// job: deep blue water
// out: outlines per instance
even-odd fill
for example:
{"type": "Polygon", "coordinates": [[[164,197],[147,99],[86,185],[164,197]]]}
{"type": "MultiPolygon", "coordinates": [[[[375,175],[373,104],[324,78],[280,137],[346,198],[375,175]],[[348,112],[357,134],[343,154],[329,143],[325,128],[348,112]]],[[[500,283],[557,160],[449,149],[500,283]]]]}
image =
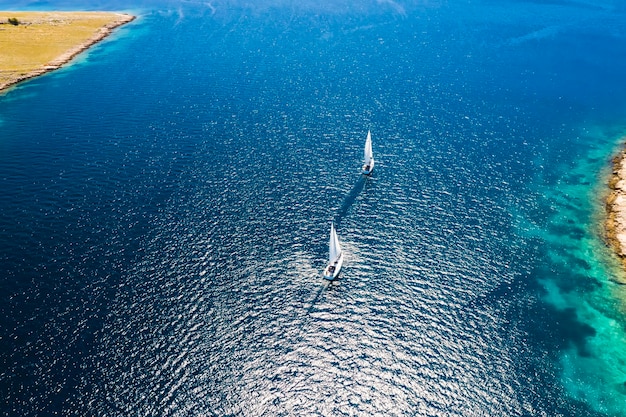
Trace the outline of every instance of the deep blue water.
{"type": "MultiPolygon", "coordinates": [[[[620,1],[364,1],[258,1],[218,1],[126,4],[95,1],[90,9],[127,10],[139,17],[64,69],[19,85],[0,97],[0,412],[8,416],[366,415],[449,416],[626,416],[626,288],[617,284],[617,263],[601,239],[602,197],[611,160],[626,133],[626,6],[620,1]],[[339,280],[330,285],[322,279],[330,221],[335,221],[347,257],[339,280]],[[369,180],[359,175],[366,130],[372,131],[377,170],[369,180]]],[[[85,9],[85,3],[24,1],[3,6],[18,9],[85,9]]]]}

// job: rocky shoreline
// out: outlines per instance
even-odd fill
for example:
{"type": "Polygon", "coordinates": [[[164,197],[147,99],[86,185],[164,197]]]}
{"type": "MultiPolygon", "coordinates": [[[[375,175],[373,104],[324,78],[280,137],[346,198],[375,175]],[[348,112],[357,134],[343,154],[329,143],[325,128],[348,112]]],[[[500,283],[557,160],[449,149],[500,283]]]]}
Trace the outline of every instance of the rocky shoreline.
{"type": "Polygon", "coordinates": [[[607,197],[606,203],[605,237],[607,242],[618,256],[626,269],[626,146],[612,159],[612,172],[608,183],[610,191],[607,197]]]}
{"type": "Polygon", "coordinates": [[[134,20],[135,16],[119,13],[115,13],[118,18],[104,25],[91,37],[83,42],[68,50],[51,61],[39,68],[36,68],[23,74],[17,74],[10,76],[8,80],[0,83],[0,92],[20,82],[39,76],[57,69],[69,62],[76,56],[98,42],[102,40],[111,34],[115,28],[121,26],[134,20]]]}

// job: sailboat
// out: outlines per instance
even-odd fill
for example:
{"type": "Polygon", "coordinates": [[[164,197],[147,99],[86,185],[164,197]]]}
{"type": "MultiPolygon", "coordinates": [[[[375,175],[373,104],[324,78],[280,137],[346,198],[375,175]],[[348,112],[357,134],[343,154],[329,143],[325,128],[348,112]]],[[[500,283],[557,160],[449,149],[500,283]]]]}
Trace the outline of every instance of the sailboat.
{"type": "Polygon", "coordinates": [[[375,162],[373,156],[371,136],[369,129],[368,132],[365,144],[364,153],[364,163],[362,169],[362,174],[367,175],[371,175],[373,171],[375,162]]]}
{"type": "Polygon", "coordinates": [[[338,275],[341,269],[343,262],[343,253],[333,223],[331,223],[330,237],[329,242],[329,262],[323,274],[324,278],[328,280],[334,280],[338,275]]]}

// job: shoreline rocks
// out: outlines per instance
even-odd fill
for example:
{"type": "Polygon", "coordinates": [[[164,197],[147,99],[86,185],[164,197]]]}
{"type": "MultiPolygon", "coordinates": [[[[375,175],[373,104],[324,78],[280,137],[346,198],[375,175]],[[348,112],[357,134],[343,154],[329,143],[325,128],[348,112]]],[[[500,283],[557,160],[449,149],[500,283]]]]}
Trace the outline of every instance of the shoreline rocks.
{"type": "Polygon", "coordinates": [[[626,268],[626,148],[622,148],[617,156],[612,159],[612,173],[609,179],[608,184],[610,191],[606,199],[605,206],[606,211],[605,228],[605,238],[608,244],[614,251],[620,259],[623,266],[626,268]]]}

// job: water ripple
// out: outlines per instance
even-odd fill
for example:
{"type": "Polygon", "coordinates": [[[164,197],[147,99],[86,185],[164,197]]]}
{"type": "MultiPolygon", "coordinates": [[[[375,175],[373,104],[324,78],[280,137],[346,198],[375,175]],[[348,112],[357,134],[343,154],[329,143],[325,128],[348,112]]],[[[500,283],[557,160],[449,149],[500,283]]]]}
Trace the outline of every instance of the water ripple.
{"type": "MultiPolygon", "coordinates": [[[[247,16],[224,22],[198,17],[180,18],[155,12],[144,20],[147,30],[121,44],[141,53],[95,55],[90,63],[32,82],[10,103],[1,101],[3,128],[11,128],[0,170],[0,230],[3,234],[0,262],[7,286],[0,305],[2,318],[0,388],[10,414],[121,415],[339,415],[422,416],[576,415],[585,405],[571,404],[561,392],[549,342],[532,335],[532,328],[544,326],[550,316],[533,292],[536,270],[551,274],[550,265],[532,265],[546,213],[558,203],[542,202],[527,188],[541,146],[527,147],[520,138],[535,135],[521,104],[490,97],[472,59],[449,52],[451,41],[438,13],[426,19],[385,20],[369,27],[350,20],[289,16],[290,30],[247,16]],[[326,260],[329,222],[335,222],[346,254],[340,279],[330,284],[319,276],[326,260]],[[378,167],[370,179],[359,174],[364,134],[371,128],[378,167]],[[526,208],[530,226],[518,229],[519,207],[526,208]],[[368,53],[353,51],[354,42],[369,44],[368,53]],[[97,105],[86,109],[85,95],[97,105]],[[480,89],[476,98],[464,93],[480,89]]],[[[581,326],[568,310],[556,316],[581,326]]]]}

